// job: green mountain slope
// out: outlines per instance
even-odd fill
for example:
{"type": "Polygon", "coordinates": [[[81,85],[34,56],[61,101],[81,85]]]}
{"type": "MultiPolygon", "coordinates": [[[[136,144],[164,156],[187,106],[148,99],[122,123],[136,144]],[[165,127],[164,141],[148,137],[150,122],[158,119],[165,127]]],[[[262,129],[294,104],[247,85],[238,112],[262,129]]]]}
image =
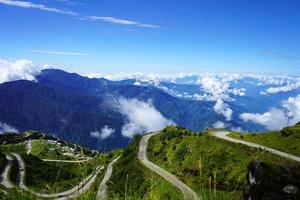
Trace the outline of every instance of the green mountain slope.
{"type": "Polygon", "coordinates": [[[235,138],[259,144],[279,150],[288,153],[298,156],[300,156],[300,123],[297,123],[297,124],[293,126],[287,127],[279,131],[275,131],[260,133],[230,133],[229,136],[235,138]]]}
{"type": "Polygon", "coordinates": [[[179,127],[170,126],[165,129],[159,134],[150,139],[148,149],[148,159],[179,178],[205,199],[240,199],[242,195],[242,191],[246,176],[248,163],[253,160],[260,160],[269,163],[276,163],[281,162],[290,163],[294,162],[266,152],[239,144],[232,143],[212,136],[209,132],[201,133],[195,133],[179,127]]]}
{"type": "Polygon", "coordinates": [[[46,195],[60,193],[68,191],[67,195],[63,194],[56,196],[67,197],[73,195],[77,192],[78,186],[82,187],[86,185],[86,189],[81,193],[75,196],[76,199],[95,199],[99,184],[106,170],[107,164],[120,153],[116,151],[111,153],[104,154],[94,151],[89,150],[62,140],[37,132],[32,131],[19,134],[11,133],[0,135],[0,161],[1,177],[0,192],[2,192],[1,198],[6,199],[52,199],[55,197],[43,198],[46,195]],[[8,174],[4,175],[7,168],[8,174]],[[17,159],[19,155],[21,162],[17,159]],[[3,183],[5,178],[7,183],[3,183]],[[24,176],[21,175],[24,171],[24,176]],[[95,174],[95,179],[92,178],[95,174]],[[21,165],[23,161],[24,166],[21,165]]]}
{"type": "MultiPolygon", "coordinates": [[[[105,174],[108,164],[117,157],[121,156],[113,166],[112,175],[107,183],[107,200],[137,200],[141,199],[152,200],[181,200],[185,198],[179,189],[170,183],[173,179],[166,180],[149,169],[149,165],[143,163],[139,160],[138,155],[141,140],[141,136],[136,136],[131,144],[124,150],[117,150],[107,153],[99,153],[48,135],[34,131],[29,131],[21,134],[9,133],[0,135],[0,199],[50,199],[64,197],[71,199],[86,200],[92,200],[96,199],[100,184],[105,174]]],[[[264,150],[250,147],[243,144],[235,143],[219,138],[210,130],[204,132],[196,133],[180,127],[170,126],[158,133],[148,134],[149,141],[148,146],[142,143],[142,147],[147,147],[147,157],[151,162],[175,176],[195,192],[203,200],[237,200],[242,198],[243,192],[248,171],[247,167],[251,161],[260,161],[275,169],[276,173],[280,174],[279,169],[272,166],[284,166],[279,163],[287,163],[299,169],[300,163],[276,155],[264,150]]],[[[299,124],[279,131],[262,134],[243,134],[231,133],[231,137],[247,140],[287,152],[299,155],[298,146],[294,145],[299,142],[299,124]]],[[[272,176],[272,170],[268,170],[268,176],[272,176]]]]}
{"type": "Polygon", "coordinates": [[[180,192],[180,191],[162,178],[153,172],[149,170],[141,164],[137,157],[138,150],[141,137],[136,135],[133,142],[123,153],[121,157],[118,162],[114,166],[114,171],[108,186],[108,199],[120,199],[135,200],[142,199],[153,200],[157,199],[172,200],[179,200],[183,199],[183,197],[180,192]]]}

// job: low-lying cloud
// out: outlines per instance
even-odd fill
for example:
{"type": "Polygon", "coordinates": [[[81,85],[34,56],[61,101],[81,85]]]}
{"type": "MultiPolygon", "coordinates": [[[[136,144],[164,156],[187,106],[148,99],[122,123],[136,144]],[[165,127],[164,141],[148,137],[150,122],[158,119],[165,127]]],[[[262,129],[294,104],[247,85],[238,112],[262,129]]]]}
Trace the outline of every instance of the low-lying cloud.
{"type": "Polygon", "coordinates": [[[28,80],[32,81],[35,80],[35,76],[39,74],[41,71],[42,67],[40,67],[35,64],[31,61],[30,60],[22,59],[12,61],[3,59],[0,58],[0,72],[1,70],[0,77],[0,83],[18,80],[24,79],[22,80],[28,80]]]}
{"type": "Polygon", "coordinates": [[[241,119],[246,122],[250,122],[248,121],[255,123],[265,126],[267,129],[272,130],[278,130],[286,126],[288,122],[287,119],[287,118],[283,110],[277,108],[273,108],[266,112],[261,114],[259,113],[242,113],[240,116],[241,119]]]}
{"type": "Polygon", "coordinates": [[[271,87],[266,90],[265,93],[276,94],[276,93],[285,92],[292,91],[292,90],[300,88],[300,80],[299,82],[293,83],[289,83],[286,85],[278,87],[271,87]]]}
{"type": "Polygon", "coordinates": [[[117,107],[122,114],[126,116],[127,122],[122,128],[122,135],[126,137],[132,138],[135,134],[143,134],[147,132],[160,130],[167,126],[172,124],[172,121],[165,118],[153,105],[150,101],[146,102],[143,102],[136,99],[131,99],[119,98],[117,107]]]}
{"type": "Polygon", "coordinates": [[[112,136],[112,135],[115,131],[115,129],[108,127],[110,126],[105,125],[101,130],[102,131],[94,131],[90,133],[91,136],[97,138],[101,139],[105,139],[111,136],[112,136]]]}
{"type": "Polygon", "coordinates": [[[6,132],[17,132],[19,131],[15,128],[7,124],[0,121],[0,134],[6,132]]]}
{"type": "Polygon", "coordinates": [[[271,130],[278,130],[288,125],[293,125],[300,121],[300,95],[299,95],[295,97],[290,97],[282,102],[282,108],[271,108],[268,112],[262,113],[244,113],[240,115],[240,118],[246,122],[251,122],[263,125],[264,126],[268,129],[271,130]]]}
{"type": "Polygon", "coordinates": [[[222,121],[218,121],[214,123],[213,126],[214,128],[218,129],[222,129],[226,127],[225,123],[221,122],[222,121]]]}
{"type": "Polygon", "coordinates": [[[224,101],[220,99],[219,98],[216,102],[215,106],[214,104],[214,109],[216,113],[223,115],[225,117],[226,121],[230,121],[232,118],[232,116],[233,112],[231,108],[229,108],[228,104],[224,103],[224,101]]]}

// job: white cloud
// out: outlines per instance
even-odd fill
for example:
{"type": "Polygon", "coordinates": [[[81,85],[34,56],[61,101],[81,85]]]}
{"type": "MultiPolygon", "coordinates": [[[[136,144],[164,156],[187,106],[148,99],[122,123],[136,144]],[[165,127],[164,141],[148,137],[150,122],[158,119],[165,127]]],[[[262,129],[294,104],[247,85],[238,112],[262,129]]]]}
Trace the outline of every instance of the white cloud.
{"type": "Polygon", "coordinates": [[[219,99],[216,101],[216,105],[215,103],[214,108],[215,112],[219,113],[217,114],[222,114],[228,122],[229,121],[230,121],[232,117],[232,114],[233,112],[231,108],[229,108],[228,104],[224,103],[223,100],[219,99]]]}
{"type": "Polygon", "coordinates": [[[65,10],[54,8],[48,7],[42,4],[35,4],[31,2],[23,1],[4,0],[3,0],[0,0],[0,3],[10,6],[15,6],[17,7],[37,9],[50,12],[54,12],[57,13],[70,15],[75,16],[79,16],[79,14],[75,12],[67,10],[65,10]]]}
{"type": "MultiPolygon", "coordinates": [[[[105,22],[122,25],[131,25],[139,27],[157,29],[161,28],[160,26],[151,24],[147,24],[131,20],[123,19],[118,18],[110,16],[85,16],[73,11],[69,10],[60,9],[46,6],[47,5],[33,3],[28,1],[24,1],[6,0],[0,0],[0,4],[4,4],[8,6],[12,6],[24,8],[29,9],[35,9],[62,14],[74,16],[78,17],[78,19],[95,21],[99,20],[105,22]]],[[[58,0],[61,2],[70,3],[69,1],[65,0],[58,0]]]]}
{"type": "Polygon", "coordinates": [[[238,88],[240,89],[236,88],[232,88],[234,89],[231,89],[228,91],[234,95],[239,96],[244,96],[247,94],[245,93],[246,89],[244,88],[238,88]]]}
{"type": "Polygon", "coordinates": [[[131,99],[119,98],[117,107],[122,114],[126,116],[128,121],[122,128],[122,135],[126,137],[132,137],[137,134],[143,134],[152,131],[156,131],[162,129],[168,125],[172,124],[172,121],[167,119],[153,106],[151,102],[143,102],[136,99],[131,99]]]}
{"type": "Polygon", "coordinates": [[[56,51],[42,50],[29,50],[30,52],[37,53],[45,54],[56,55],[60,55],[75,56],[84,56],[88,55],[87,53],[75,52],[60,51],[56,51]]]}
{"type": "Polygon", "coordinates": [[[233,127],[230,129],[234,132],[241,132],[239,133],[244,132],[246,132],[240,127],[233,127]]]}
{"type": "Polygon", "coordinates": [[[288,116],[289,120],[289,124],[292,125],[293,125],[300,121],[300,95],[299,95],[295,97],[290,97],[282,103],[283,107],[286,111],[286,115],[288,116]]]}
{"type": "Polygon", "coordinates": [[[287,117],[282,109],[274,108],[273,108],[269,110],[269,111],[262,114],[258,113],[242,113],[240,116],[240,118],[246,122],[250,122],[249,121],[259,124],[264,125],[267,129],[272,130],[278,130],[286,126],[287,126],[288,120],[287,122],[287,117]]]}
{"type": "Polygon", "coordinates": [[[293,83],[289,83],[286,85],[278,87],[271,87],[266,90],[265,93],[269,93],[273,94],[281,92],[287,92],[295,89],[300,88],[300,80],[299,82],[293,83]]]}
{"type": "Polygon", "coordinates": [[[221,99],[225,100],[229,99],[227,92],[229,88],[229,86],[228,82],[221,79],[222,80],[218,80],[216,77],[212,76],[204,76],[198,80],[198,82],[205,92],[211,95],[212,96],[208,96],[210,100],[211,99],[216,100],[221,99]]]}
{"type": "Polygon", "coordinates": [[[263,125],[268,129],[271,130],[278,130],[283,128],[286,126],[293,125],[300,121],[300,95],[299,95],[295,97],[290,97],[282,102],[282,107],[281,109],[277,108],[272,108],[267,112],[261,114],[259,113],[244,113],[240,115],[240,118],[246,122],[250,121],[256,123],[263,125]]]}
{"type": "Polygon", "coordinates": [[[93,137],[94,137],[102,139],[105,139],[111,136],[115,131],[115,129],[108,127],[110,126],[105,125],[101,130],[101,132],[97,131],[94,131],[89,134],[93,137]]]}
{"type": "Polygon", "coordinates": [[[90,134],[91,136],[96,138],[100,138],[100,132],[98,131],[94,131],[90,132],[90,134]]]}
{"type": "Polygon", "coordinates": [[[19,131],[15,128],[7,124],[0,121],[0,134],[6,132],[17,132],[19,131]]]}
{"type": "Polygon", "coordinates": [[[142,84],[141,82],[137,81],[132,85],[139,86],[143,85],[142,84]]]}
{"type": "Polygon", "coordinates": [[[217,121],[217,122],[213,124],[213,127],[216,129],[222,129],[226,127],[225,123],[221,122],[222,121],[217,121]]]}
{"type": "Polygon", "coordinates": [[[0,60],[0,72],[1,70],[0,77],[0,83],[24,79],[25,80],[31,80],[29,81],[35,80],[35,76],[39,74],[42,68],[36,65],[31,61],[24,59],[23,59],[12,61],[1,59],[0,60]]]}
{"type": "Polygon", "coordinates": [[[150,28],[154,28],[157,29],[161,27],[157,25],[147,24],[142,23],[130,20],[117,18],[109,16],[87,16],[86,18],[93,21],[100,21],[107,22],[115,24],[126,25],[132,25],[140,27],[150,28]]]}

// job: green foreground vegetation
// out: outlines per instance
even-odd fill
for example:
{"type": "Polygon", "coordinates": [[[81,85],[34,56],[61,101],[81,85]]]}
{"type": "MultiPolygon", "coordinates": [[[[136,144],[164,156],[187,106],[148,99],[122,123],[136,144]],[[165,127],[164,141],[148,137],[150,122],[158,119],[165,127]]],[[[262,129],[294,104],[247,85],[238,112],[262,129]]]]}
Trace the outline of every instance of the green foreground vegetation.
{"type": "MultiPolygon", "coordinates": [[[[108,199],[115,200],[183,200],[183,195],[179,190],[161,177],[144,166],[138,159],[137,155],[141,136],[134,137],[133,142],[124,150],[115,150],[109,153],[98,153],[64,141],[43,135],[37,132],[27,132],[23,134],[10,134],[0,135],[0,173],[7,164],[6,155],[14,152],[21,156],[25,164],[25,185],[34,191],[41,193],[55,193],[65,191],[74,187],[89,175],[93,173],[96,168],[103,165],[103,169],[87,192],[80,195],[76,200],[95,200],[98,188],[106,170],[108,163],[121,154],[121,158],[114,164],[112,177],[108,182],[108,199]],[[64,162],[49,162],[42,159],[74,160],[92,158],[85,162],[68,163],[64,162]],[[30,140],[32,150],[28,153],[29,145],[30,140]]],[[[147,153],[149,160],[176,176],[196,192],[204,200],[236,200],[241,199],[247,171],[247,165],[253,160],[258,160],[269,164],[282,163],[299,164],[268,152],[243,145],[229,142],[215,137],[208,131],[197,133],[175,126],[169,126],[159,134],[150,138],[147,153]]],[[[245,134],[231,133],[230,136],[264,145],[300,156],[299,146],[300,140],[300,124],[275,132],[256,134],[245,134]]],[[[0,200],[5,199],[13,200],[18,199],[22,200],[41,199],[18,188],[19,180],[19,164],[14,158],[9,173],[9,178],[15,188],[9,189],[0,184],[0,200]],[[4,191],[8,192],[6,196],[4,191]]]]}
{"type": "MultiPolygon", "coordinates": [[[[80,146],[71,144],[55,138],[42,136],[41,133],[33,132],[27,132],[22,134],[15,134],[11,133],[0,136],[1,145],[0,146],[0,172],[2,172],[7,164],[7,161],[5,155],[12,153],[18,153],[22,158],[25,165],[25,185],[30,189],[36,192],[48,194],[62,192],[75,187],[84,179],[94,172],[97,167],[104,167],[88,191],[81,195],[76,199],[83,200],[95,199],[98,188],[106,170],[108,163],[122,153],[118,150],[109,153],[103,154],[80,147],[80,146]],[[65,162],[54,162],[44,161],[41,159],[47,159],[70,160],[70,161],[79,160],[79,158],[83,159],[90,158],[88,161],[71,163],[65,162]],[[28,144],[30,140],[32,148],[30,152],[28,152],[28,144]],[[66,150],[73,152],[73,155],[65,155],[66,150]]],[[[9,190],[0,184],[0,199],[41,199],[28,192],[18,189],[18,185],[20,180],[19,173],[19,166],[18,162],[15,158],[12,162],[10,170],[8,175],[11,182],[15,187],[9,190]],[[4,191],[8,194],[4,195],[4,191]]]]}
{"type": "Polygon", "coordinates": [[[247,171],[247,166],[250,161],[254,160],[258,160],[270,163],[279,163],[277,162],[293,163],[293,162],[267,152],[252,148],[239,144],[232,143],[212,136],[209,132],[199,133],[195,133],[179,127],[170,126],[165,129],[159,134],[150,139],[148,149],[148,158],[156,164],[176,176],[201,195],[205,199],[241,199],[243,188],[247,171]]]}
{"type": "Polygon", "coordinates": [[[123,153],[122,156],[114,166],[114,171],[112,176],[108,184],[108,199],[115,200],[119,200],[123,199],[130,200],[138,200],[142,199],[149,200],[179,200],[184,199],[180,191],[162,178],[153,172],[149,170],[141,164],[137,157],[140,139],[141,139],[141,136],[136,136],[133,141],[129,146],[123,153]]]}
{"type": "Polygon", "coordinates": [[[292,154],[296,156],[300,156],[300,123],[297,123],[297,124],[293,126],[287,127],[279,131],[273,131],[261,133],[236,133],[234,132],[229,134],[230,137],[256,143],[288,153],[292,154]]]}

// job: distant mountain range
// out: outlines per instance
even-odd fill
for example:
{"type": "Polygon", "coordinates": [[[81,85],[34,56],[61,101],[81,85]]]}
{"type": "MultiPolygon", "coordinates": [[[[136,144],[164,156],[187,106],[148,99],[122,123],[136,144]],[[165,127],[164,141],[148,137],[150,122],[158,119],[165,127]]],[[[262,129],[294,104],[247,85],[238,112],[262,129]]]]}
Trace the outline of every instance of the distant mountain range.
{"type": "Polygon", "coordinates": [[[131,139],[125,132],[141,133],[156,128],[161,128],[168,123],[174,123],[192,130],[198,131],[215,126],[219,128],[225,127],[235,129],[252,131],[265,130],[264,124],[252,123],[240,117],[240,113],[259,113],[268,112],[268,108],[281,106],[281,102],[291,96],[299,94],[299,89],[295,89],[282,93],[259,94],[274,85],[258,84],[258,80],[247,78],[236,81],[232,81],[230,85],[225,85],[226,93],[222,88],[225,82],[210,90],[205,84],[210,83],[209,79],[197,84],[187,80],[181,82],[163,81],[157,83],[150,81],[131,79],[113,81],[102,78],[89,78],[56,69],[45,69],[36,77],[36,81],[19,80],[0,84],[0,122],[19,131],[34,130],[39,130],[85,146],[90,148],[107,151],[114,148],[127,146],[131,139]],[[135,107],[137,102],[140,107],[135,107]]]}

